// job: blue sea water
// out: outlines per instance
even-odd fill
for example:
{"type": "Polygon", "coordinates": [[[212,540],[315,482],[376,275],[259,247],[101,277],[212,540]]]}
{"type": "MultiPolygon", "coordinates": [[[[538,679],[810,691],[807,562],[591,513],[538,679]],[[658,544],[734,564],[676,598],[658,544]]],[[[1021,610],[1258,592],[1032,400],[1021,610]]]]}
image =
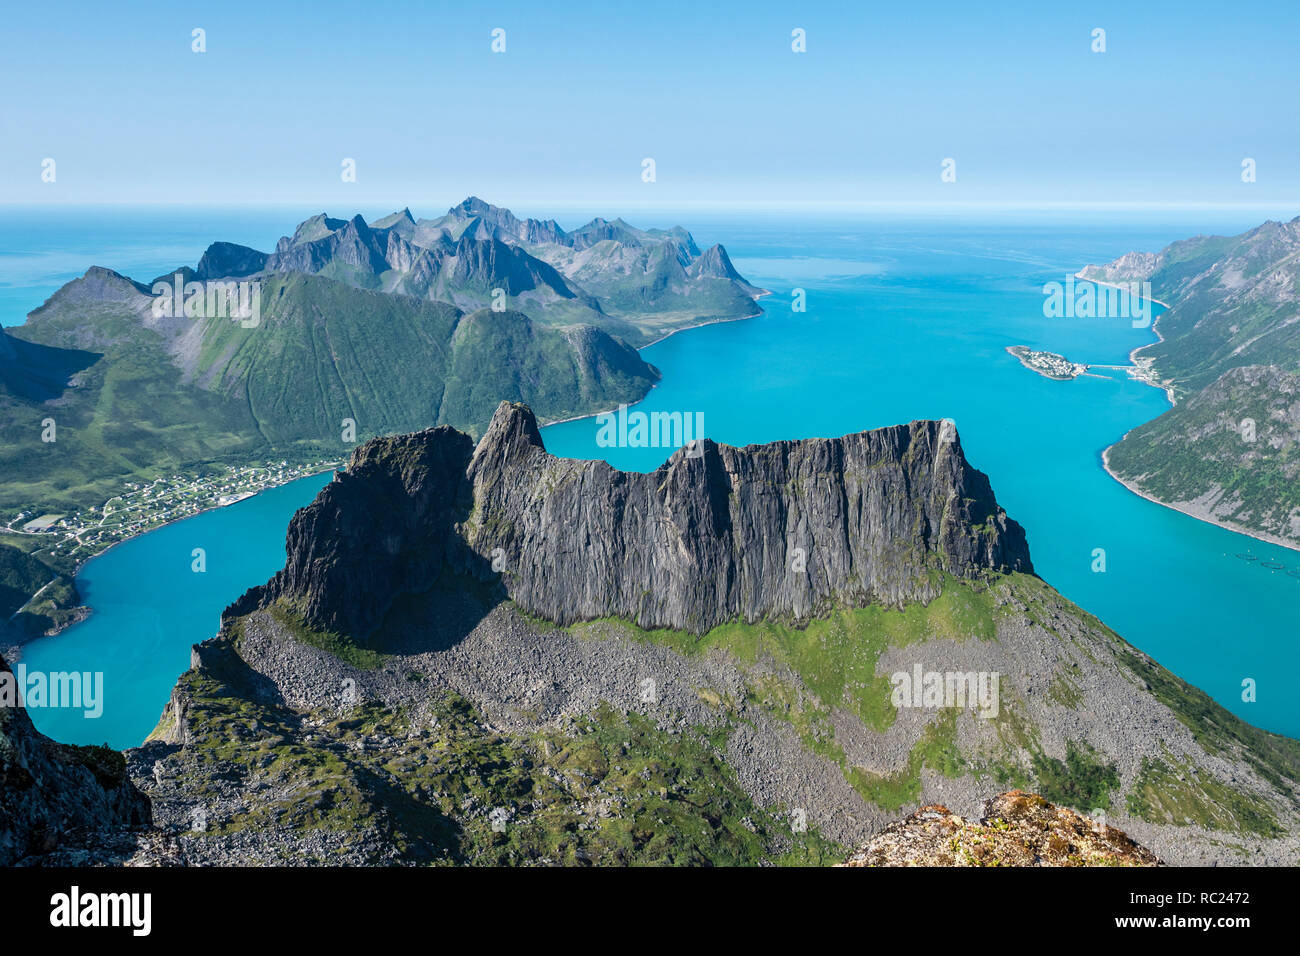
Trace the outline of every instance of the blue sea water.
{"type": "MultiPolygon", "coordinates": [[[[1053,382],[1025,369],[1004,348],[1015,343],[1050,349],[1082,363],[1124,364],[1131,349],[1155,338],[1126,319],[1045,318],[1042,285],[1133,249],[1152,250],[1193,233],[1238,233],[1266,217],[1251,209],[1113,213],[1058,212],[809,216],[790,213],[651,212],[626,217],[646,226],[688,225],[702,245],[722,240],[742,274],[771,291],[760,318],[693,329],[667,338],[643,351],[664,377],[638,409],[702,413],[708,437],[734,444],[846,433],[921,418],[953,418],[969,460],[988,474],[1000,502],[1026,529],[1037,573],[1130,641],[1252,723],[1300,737],[1300,704],[1288,690],[1300,672],[1300,576],[1300,554],[1210,526],[1137,497],[1103,472],[1101,450],[1169,406],[1163,393],[1123,376],[1053,382]],[[805,290],[807,312],[791,310],[795,289],[805,290]],[[1256,681],[1256,702],[1241,700],[1245,679],[1256,681]],[[1095,571],[1097,548],[1105,551],[1105,572],[1095,571]]],[[[309,478],[129,541],[84,566],[78,581],[95,612],[88,621],[24,649],[29,669],[104,671],[107,690],[105,714],[94,721],[66,711],[32,711],[37,727],[61,740],[130,746],[151,730],[193,643],[211,637],[222,607],[281,567],[287,519],[324,484],[309,478]],[[188,554],[199,545],[208,548],[208,573],[192,574],[188,554]]],[[[311,211],[188,210],[108,216],[89,232],[76,232],[74,220],[0,224],[0,322],[14,324],[59,285],[91,264],[108,265],[143,281],[197,257],[209,240],[221,238],[265,248],[311,211]]],[[[598,448],[593,418],[547,427],[543,439],[555,454],[605,458],[618,467],[650,471],[668,457],[665,449],[598,448]]],[[[560,216],[567,227],[590,216],[560,216]]]]}

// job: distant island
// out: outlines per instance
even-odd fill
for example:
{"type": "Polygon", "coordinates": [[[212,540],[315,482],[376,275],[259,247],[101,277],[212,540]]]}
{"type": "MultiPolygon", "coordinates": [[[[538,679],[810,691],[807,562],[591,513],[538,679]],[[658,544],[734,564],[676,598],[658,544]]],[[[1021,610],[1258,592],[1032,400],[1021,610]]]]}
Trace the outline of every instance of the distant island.
{"type": "MultiPolygon", "coordinates": [[[[144,283],[97,265],[59,290],[20,326],[0,330],[0,545],[31,555],[57,575],[72,576],[82,561],[133,534],[334,465],[367,438],[450,424],[477,436],[501,399],[529,402],[544,422],[589,415],[642,399],[660,375],[636,350],[685,327],[755,316],[765,291],[744,280],[721,245],[701,249],[686,228],[640,229],[621,220],[597,218],[571,232],[471,197],[434,219],[416,219],[408,208],[373,221],[312,216],[267,252],[227,242],[212,242],[194,267],[182,266],[144,283]]],[[[58,602],[29,623],[57,625],[73,609],[58,602]]],[[[42,579],[41,573],[14,575],[15,582],[42,579]]]]}

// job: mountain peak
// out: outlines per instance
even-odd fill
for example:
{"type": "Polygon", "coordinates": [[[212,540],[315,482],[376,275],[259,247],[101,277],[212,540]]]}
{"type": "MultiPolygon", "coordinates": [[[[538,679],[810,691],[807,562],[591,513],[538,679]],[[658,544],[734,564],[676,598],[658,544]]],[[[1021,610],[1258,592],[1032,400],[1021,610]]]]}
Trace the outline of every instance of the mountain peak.
{"type": "Polygon", "coordinates": [[[417,224],[408,206],[401,210],[391,213],[369,224],[371,229],[387,229],[398,227],[404,230],[417,224]]]}
{"type": "Polygon", "coordinates": [[[699,255],[694,264],[695,274],[740,281],[744,281],[733,265],[722,244],[715,244],[699,255]]]}
{"type": "Polygon", "coordinates": [[[346,221],[329,217],[327,213],[323,212],[305,220],[298,225],[292,237],[286,240],[281,240],[281,246],[295,245],[316,240],[324,237],[346,225],[346,221]]]}
{"type": "Polygon", "coordinates": [[[501,401],[475,451],[475,461],[481,464],[493,458],[499,466],[534,448],[544,450],[544,445],[533,411],[524,403],[501,401]]]}
{"type": "Polygon", "coordinates": [[[268,255],[248,247],[228,242],[213,242],[205,251],[199,262],[195,272],[196,277],[202,281],[219,278],[239,278],[261,271],[266,265],[268,255]]]}
{"type": "Polygon", "coordinates": [[[469,196],[456,206],[451,207],[448,211],[448,215],[459,218],[481,216],[496,212],[508,212],[485,201],[475,196],[469,196]]]}

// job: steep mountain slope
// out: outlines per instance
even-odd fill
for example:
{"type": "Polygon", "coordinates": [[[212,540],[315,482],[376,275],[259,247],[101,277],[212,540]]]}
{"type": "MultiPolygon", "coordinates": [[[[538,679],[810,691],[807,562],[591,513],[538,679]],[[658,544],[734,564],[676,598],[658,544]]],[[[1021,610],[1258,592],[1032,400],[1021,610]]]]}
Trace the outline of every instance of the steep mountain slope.
{"type": "Polygon", "coordinates": [[[920,423],[835,439],[777,443],[738,450],[703,440],[697,457],[683,448],[653,474],[619,472],[603,462],[555,458],[545,451],[531,409],[503,402],[477,449],[466,436],[448,428],[382,440],[356,452],[345,475],[295,518],[289,532],[291,560],[260,601],[285,597],[301,608],[310,626],[364,637],[413,580],[432,585],[442,571],[496,580],[492,558],[505,563],[504,582],[515,604],[560,625],[607,616],[625,617],[646,628],[668,627],[699,634],[727,621],[800,620],[838,606],[877,603],[895,607],[939,595],[938,574],[963,576],[976,570],[1031,571],[1023,530],[998,508],[985,476],[967,466],[955,442],[942,441],[938,424],[920,423]],[[371,485],[389,489],[383,500],[369,494],[371,485]],[[416,480],[426,490],[412,497],[416,480]]]}
{"type": "Polygon", "coordinates": [[[80,602],[74,582],[71,577],[15,547],[0,542],[0,647],[7,643],[17,644],[66,622],[72,615],[80,602]]]}
{"type": "Polygon", "coordinates": [[[1124,480],[1166,504],[1190,514],[1295,547],[1300,545],[1300,375],[1286,373],[1273,366],[1244,366],[1224,373],[1219,379],[1158,418],[1134,429],[1106,453],[1108,466],[1124,480]]]}
{"type": "Polygon", "coordinates": [[[1267,223],[1236,237],[1202,236],[1174,243],[1157,254],[1131,253],[1105,266],[1088,266],[1080,275],[1110,282],[1150,281],[1154,295],[1171,306],[1155,322],[1162,341],[1134,352],[1136,361],[1152,363],[1155,378],[1171,387],[1180,404],[1157,420],[1132,431],[1106,453],[1112,473],[1135,490],[1191,514],[1293,546],[1300,545],[1300,504],[1295,496],[1297,440],[1294,379],[1300,372],[1300,219],[1267,223]],[[1257,439],[1250,438],[1245,419],[1253,420],[1257,439]]]}
{"type": "MultiPolygon", "coordinates": [[[[171,471],[196,462],[245,459],[267,449],[245,407],[185,382],[170,347],[193,320],[152,317],[147,291],[119,274],[96,267],[59,290],[20,327],[7,329],[19,350],[58,356],[59,373],[42,395],[0,395],[0,508],[65,511],[100,502],[119,492],[124,482],[171,471]],[[54,421],[55,431],[49,434],[45,421],[54,421]]],[[[0,376],[8,363],[0,356],[0,376]]]]}
{"type": "Polygon", "coordinates": [[[345,418],[355,420],[358,435],[388,434],[445,422],[478,433],[502,399],[536,402],[549,418],[558,419],[639,400],[659,376],[630,347],[599,330],[582,326],[562,330],[538,326],[520,312],[483,310],[467,315],[449,304],[362,290],[318,277],[294,274],[262,281],[263,318],[256,330],[218,319],[195,324],[177,343],[174,352],[190,380],[247,406],[261,434],[276,447],[295,442],[327,444],[336,440],[345,418]]]}
{"type": "Polygon", "coordinates": [[[344,419],[351,419],[360,438],[448,422],[478,433],[501,399],[531,402],[553,420],[587,414],[639,400],[659,376],[630,346],[591,326],[540,327],[519,312],[483,310],[468,316],[449,304],[363,290],[317,276],[290,274],[260,278],[261,319],[253,329],[224,317],[154,317],[147,287],[97,267],[62,289],[2,342],[0,403],[0,467],[6,469],[0,508],[70,509],[100,503],[120,490],[122,483],[212,462],[245,462],[275,453],[313,461],[341,453],[344,419]],[[55,442],[44,441],[48,419],[56,422],[55,442]]]}
{"type": "Polygon", "coordinates": [[[1160,375],[1171,382],[1180,399],[1209,385],[1230,369],[1248,365],[1275,365],[1290,371],[1300,370],[1300,219],[1284,223],[1270,221],[1237,237],[1203,236],[1174,243],[1155,255],[1128,255],[1106,266],[1088,266],[1081,275],[1113,282],[1151,281],[1153,294],[1171,307],[1157,318],[1157,327],[1162,341],[1139,350],[1142,357],[1152,359],[1160,375]]]}
{"type": "MultiPolygon", "coordinates": [[[[105,747],[84,747],[59,744],[36,732],[25,709],[0,700],[0,867],[49,860],[62,864],[119,863],[137,849],[128,829],[150,823],[149,803],[129,781],[123,755],[105,747]]],[[[14,675],[0,658],[0,687],[13,685],[14,675]]]]}
{"type": "Polygon", "coordinates": [[[1300,743],[1248,727],[1032,577],[1024,537],[937,423],[917,423],[853,436],[734,449],[710,444],[646,476],[548,456],[528,410],[503,403],[479,445],[445,427],[358,448],[347,470],[290,524],[285,571],[229,608],[218,637],[198,647],[150,742],[128,755],[133,779],[151,795],[159,821],[195,862],[834,862],[896,819],[900,809],[941,801],[968,817],[1011,784],[1110,820],[1170,862],[1295,862],[1300,811],[1300,743]],[[202,835],[183,832],[194,806],[204,806],[210,828],[202,835]],[[918,697],[899,693],[915,674],[918,697]]]}
{"type": "Polygon", "coordinates": [[[99,358],[95,353],[80,350],[51,348],[12,337],[0,328],[0,399],[9,398],[17,401],[38,402],[48,401],[61,395],[69,379],[93,364],[99,358]]]}

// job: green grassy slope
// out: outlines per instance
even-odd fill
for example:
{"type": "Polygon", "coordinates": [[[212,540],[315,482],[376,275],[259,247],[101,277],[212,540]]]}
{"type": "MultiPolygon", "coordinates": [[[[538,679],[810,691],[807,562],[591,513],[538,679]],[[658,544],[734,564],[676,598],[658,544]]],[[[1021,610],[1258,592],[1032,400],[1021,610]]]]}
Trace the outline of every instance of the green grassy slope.
{"type": "Polygon", "coordinates": [[[198,462],[246,459],[267,449],[246,411],[217,395],[187,386],[159,334],[142,326],[138,316],[123,308],[109,307],[88,315],[78,308],[42,313],[39,321],[12,331],[30,339],[58,343],[87,337],[89,325],[99,352],[93,363],[75,375],[59,396],[40,403],[11,395],[0,398],[0,508],[38,507],[50,511],[63,511],[101,502],[121,490],[123,481],[142,479],[198,462]],[[51,436],[45,421],[54,421],[53,441],[42,440],[51,436]]]}
{"type": "Polygon", "coordinates": [[[347,453],[343,420],[355,421],[355,440],[449,423],[477,434],[501,399],[527,402],[548,420],[593,413],[641,398],[659,376],[631,348],[598,330],[541,328],[520,313],[484,310],[466,317],[451,305],[368,291],[316,276],[271,276],[262,283],[262,321],[252,329],[223,317],[151,324],[142,314],[140,292],[121,276],[70,284],[16,331],[0,357],[0,381],[16,383],[0,395],[0,509],[72,510],[101,502],[121,490],[122,483],[216,463],[248,463],[275,454],[306,462],[347,453]],[[18,377],[27,352],[44,358],[45,378],[18,377]]]}
{"type": "Polygon", "coordinates": [[[1154,420],[1134,429],[1109,451],[1109,464],[1117,474],[1164,502],[1189,502],[1217,492],[1215,516],[1244,528],[1300,543],[1300,376],[1284,373],[1275,367],[1253,366],[1235,369],[1154,420]]]}
{"type": "Polygon", "coordinates": [[[527,402],[545,418],[554,419],[598,411],[641,398],[657,376],[633,351],[601,332],[573,333],[538,326],[520,312],[481,310],[466,316],[448,304],[371,292],[312,276],[270,277],[263,285],[264,318],[255,330],[220,320],[208,321],[197,362],[197,376],[236,401],[245,401],[260,433],[278,448],[286,443],[338,443],[344,418],[354,419],[358,439],[449,423],[477,434],[502,399],[527,402]]]}

